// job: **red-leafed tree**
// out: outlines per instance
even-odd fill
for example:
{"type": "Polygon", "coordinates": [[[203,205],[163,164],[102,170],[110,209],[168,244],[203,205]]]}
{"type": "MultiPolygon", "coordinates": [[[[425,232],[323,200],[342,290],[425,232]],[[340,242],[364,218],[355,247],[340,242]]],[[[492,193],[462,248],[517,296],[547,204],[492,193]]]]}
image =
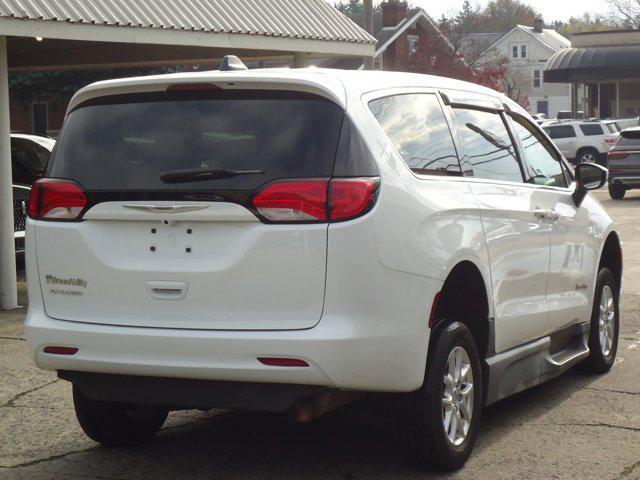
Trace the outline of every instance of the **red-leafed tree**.
{"type": "Polygon", "coordinates": [[[510,98],[518,103],[525,109],[529,109],[530,105],[528,96],[520,91],[519,86],[523,83],[522,79],[515,78],[513,72],[510,73],[508,59],[494,50],[488,50],[485,43],[471,41],[464,45],[465,54],[460,53],[463,49],[461,45],[456,44],[456,39],[462,38],[458,35],[445,36],[448,28],[446,24],[441,26],[440,33],[435,31],[430,34],[422,34],[417,44],[414,52],[410,52],[410,70],[417,73],[424,73],[448,77],[476,83],[504,93],[510,98]]]}
{"type": "Polygon", "coordinates": [[[425,73],[448,77],[476,83],[493,89],[504,92],[502,82],[507,72],[507,58],[499,58],[483,59],[479,56],[475,58],[466,58],[460,53],[460,49],[440,35],[434,33],[427,35],[421,35],[415,50],[411,55],[410,64],[410,70],[419,73],[425,73]]]}

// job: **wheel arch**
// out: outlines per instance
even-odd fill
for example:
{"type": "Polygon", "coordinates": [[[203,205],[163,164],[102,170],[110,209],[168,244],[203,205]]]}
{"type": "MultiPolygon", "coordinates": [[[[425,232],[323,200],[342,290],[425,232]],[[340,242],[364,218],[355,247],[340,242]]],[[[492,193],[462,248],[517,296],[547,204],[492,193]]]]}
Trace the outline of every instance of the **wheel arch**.
{"type": "Polygon", "coordinates": [[[463,260],[457,263],[449,272],[438,295],[437,303],[433,312],[433,329],[441,328],[443,324],[458,321],[466,325],[472,333],[482,359],[492,354],[494,346],[492,328],[490,324],[491,304],[491,297],[485,278],[480,269],[473,261],[463,260]]]}
{"type": "Polygon", "coordinates": [[[612,272],[617,284],[618,293],[620,293],[622,285],[623,263],[623,255],[621,242],[618,233],[615,231],[611,231],[607,236],[600,254],[599,266],[596,273],[596,277],[601,268],[608,267],[612,272]]]}

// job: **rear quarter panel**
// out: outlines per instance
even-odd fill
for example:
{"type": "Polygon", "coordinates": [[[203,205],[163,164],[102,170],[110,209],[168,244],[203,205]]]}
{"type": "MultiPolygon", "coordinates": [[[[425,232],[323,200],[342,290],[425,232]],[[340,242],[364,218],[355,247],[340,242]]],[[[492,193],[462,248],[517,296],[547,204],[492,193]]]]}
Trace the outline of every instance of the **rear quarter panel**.
{"type": "MultiPolygon", "coordinates": [[[[491,298],[490,286],[491,281],[487,247],[481,221],[480,209],[467,182],[462,178],[427,176],[418,178],[406,165],[367,106],[368,102],[374,98],[399,92],[392,90],[349,99],[349,114],[355,119],[366,142],[378,163],[382,185],[378,202],[372,218],[373,231],[375,236],[378,259],[384,267],[405,273],[444,281],[454,267],[463,261],[470,261],[478,267],[484,279],[487,290],[487,298],[491,298]]],[[[489,316],[493,317],[493,306],[489,305],[489,316]]]]}

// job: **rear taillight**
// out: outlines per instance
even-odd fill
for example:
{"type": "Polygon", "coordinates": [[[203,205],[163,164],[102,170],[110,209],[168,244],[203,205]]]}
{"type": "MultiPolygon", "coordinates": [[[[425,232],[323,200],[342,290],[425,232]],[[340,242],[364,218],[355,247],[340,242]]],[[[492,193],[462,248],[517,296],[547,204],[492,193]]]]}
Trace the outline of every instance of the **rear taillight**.
{"type": "Polygon", "coordinates": [[[281,222],[294,222],[327,221],[327,180],[303,180],[301,181],[283,181],[269,185],[254,197],[253,204],[260,214],[270,221],[281,222]]]}
{"type": "Polygon", "coordinates": [[[608,158],[611,159],[623,159],[628,157],[630,153],[623,151],[616,150],[612,150],[608,152],[608,158]]]}
{"type": "Polygon", "coordinates": [[[87,199],[86,195],[80,186],[74,182],[69,180],[52,179],[46,178],[34,183],[31,190],[28,212],[29,217],[36,220],[60,220],[62,221],[77,220],[87,204],[87,199]]]}
{"type": "Polygon", "coordinates": [[[604,140],[605,143],[608,144],[612,144],[616,143],[616,138],[614,137],[605,137],[604,140]]]}
{"type": "Polygon", "coordinates": [[[379,183],[378,178],[355,178],[353,179],[333,179],[330,183],[329,207],[330,213],[330,219],[333,221],[342,221],[354,218],[363,214],[370,210],[373,206],[377,198],[379,183]]]}
{"type": "Polygon", "coordinates": [[[330,180],[286,180],[271,184],[256,194],[253,200],[253,205],[266,220],[273,222],[312,222],[343,221],[355,218],[369,211],[373,206],[377,198],[379,183],[379,178],[343,178],[330,180]]]}

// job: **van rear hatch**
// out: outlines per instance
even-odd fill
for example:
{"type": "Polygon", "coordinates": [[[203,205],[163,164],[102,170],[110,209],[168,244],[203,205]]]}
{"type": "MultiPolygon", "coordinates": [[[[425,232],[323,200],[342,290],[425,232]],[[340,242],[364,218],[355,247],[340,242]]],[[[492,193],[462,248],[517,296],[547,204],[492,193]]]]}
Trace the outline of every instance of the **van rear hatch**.
{"type": "Polygon", "coordinates": [[[69,113],[51,163],[48,177],[75,181],[88,200],[79,221],[37,221],[36,244],[39,275],[47,314],[58,319],[104,324],[187,329],[299,329],[313,327],[321,318],[324,296],[328,222],[324,220],[298,223],[271,221],[261,216],[252,202],[257,192],[284,179],[328,179],[332,175],[344,112],[339,106],[320,96],[301,92],[250,90],[193,90],[181,88],[177,91],[150,92],[99,97],[80,104],[69,113]],[[210,172],[197,179],[197,171],[210,172]]]}

